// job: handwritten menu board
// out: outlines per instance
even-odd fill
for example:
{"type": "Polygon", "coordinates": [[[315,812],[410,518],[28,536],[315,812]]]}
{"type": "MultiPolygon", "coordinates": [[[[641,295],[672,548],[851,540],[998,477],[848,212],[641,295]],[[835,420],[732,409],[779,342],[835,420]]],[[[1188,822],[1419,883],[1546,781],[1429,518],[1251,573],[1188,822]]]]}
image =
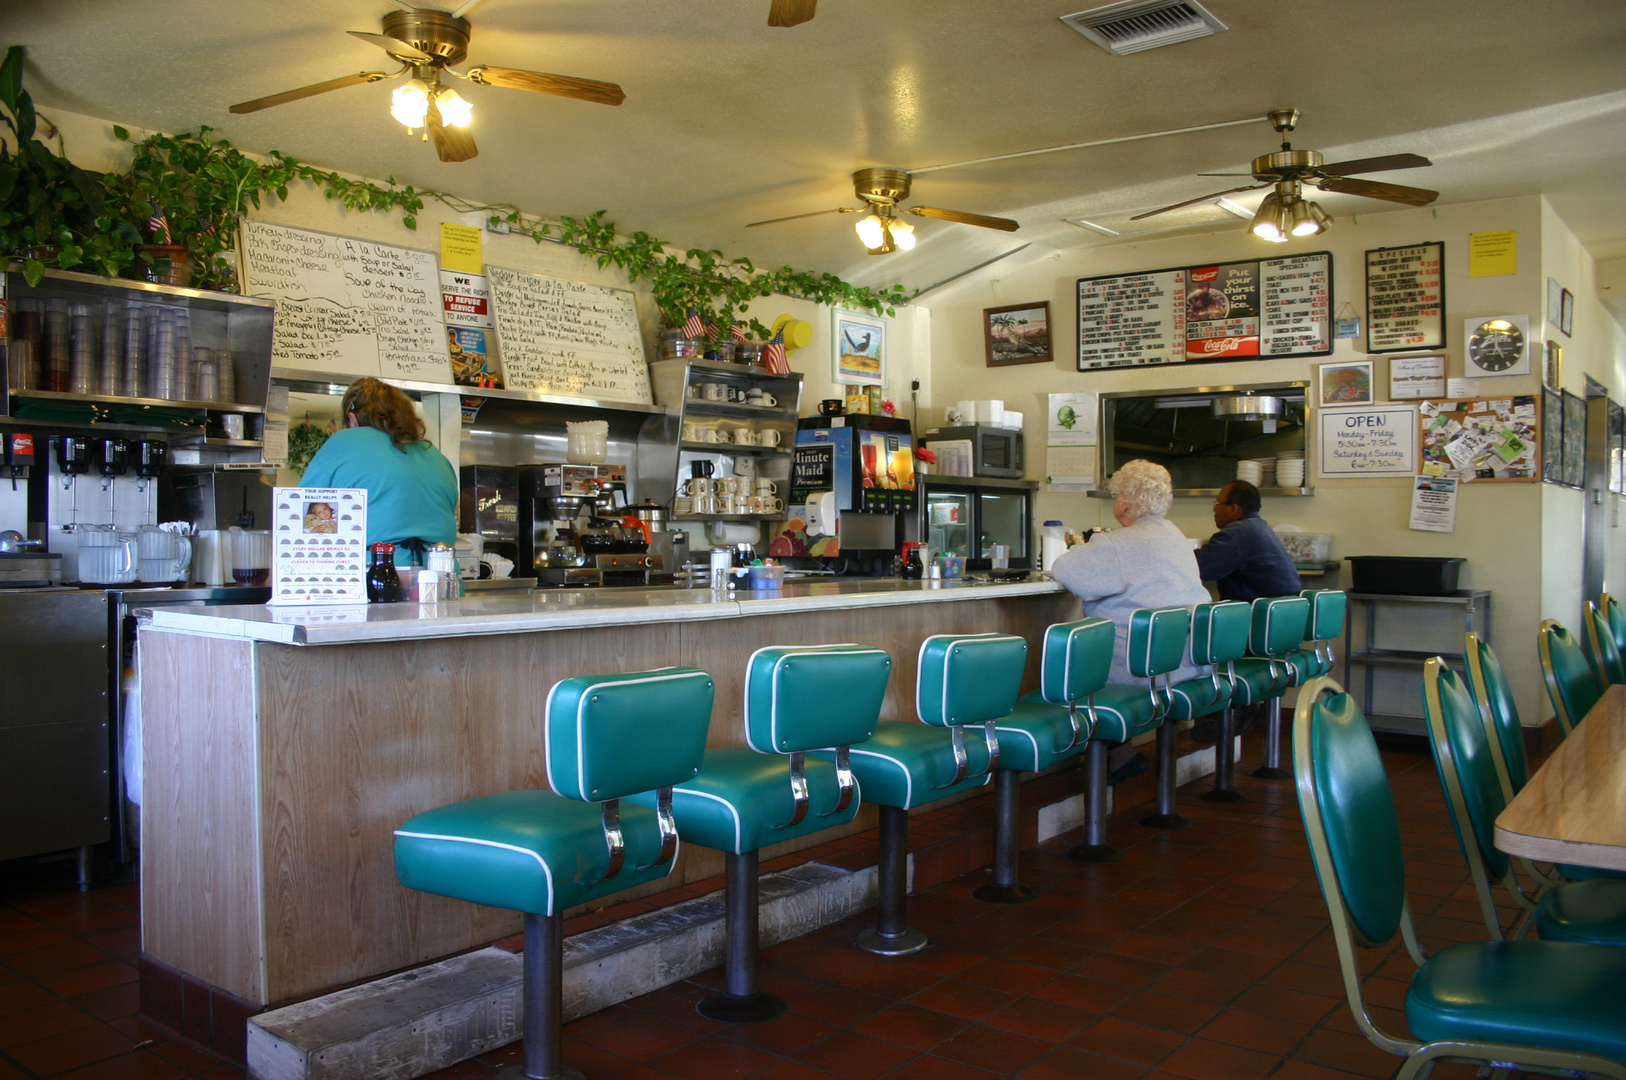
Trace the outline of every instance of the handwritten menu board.
{"type": "Polygon", "coordinates": [[[486,268],[507,387],[549,394],[648,404],[653,402],[634,298],[628,291],[537,276],[495,266],[486,268]]]}
{"type": "Polygon", "coordinates": [[[1420,403],[1419,475],[1455,478],[1464,481],[1531,481],[1538,480],[1541,426],[1536,398],[1528,395],[1497,399],[1458,400],[1454,399],[1428,399],[1420,403]]]}
{"type": "Polygon", "coordinates": [[[1079,370],[1149,364],[1326,355],[1332,352],[1330,312],[1332,262],[1330,253],[1320,252],[1280,259],[1180,268],[1078,280],[1079,324],[1079,370]]]}
{"type": "Polygon", "coordinates": [[[273,345],[273,366],[311,371],[449,383],[452,379],[446,332],[442,317],[438,267],[434,253],[245,219],[242,223],[245,286],[248,293],[276,300],[273,345]]]}
{"type": "Polygon", "coordinates": [[[1376,353],[1445,347],[1444,309],[1443,242],[1432,242],[1408,247],[1371,249],[1366,252],[1367,319],[1367,352],[1376,353]]]}
{"type": "Polygon", "coordinates": [[[1342,409],[1320,409],[1317,413],[1319,428],[1318,476],[1324,478],[1354,478],[1415,475],[1417,459],[1417,409],[1409,404],[1342,409]]]}

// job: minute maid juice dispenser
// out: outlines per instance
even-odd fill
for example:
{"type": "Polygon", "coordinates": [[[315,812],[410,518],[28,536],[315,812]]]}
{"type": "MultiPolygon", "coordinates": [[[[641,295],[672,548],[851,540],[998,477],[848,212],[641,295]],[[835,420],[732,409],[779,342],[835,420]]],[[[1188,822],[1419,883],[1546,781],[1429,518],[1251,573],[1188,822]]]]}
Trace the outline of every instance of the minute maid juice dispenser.
{"type": "MultiPolygon", "coordinates": [[[[828,445],[832,448],[832,474],[828,479],[840,510],[869,514],[895,514],[914,510],[916,494],[912,436],[908,420],[882,416],[849,415],[842,417],[809,417],[799,420],[796,447],[828,445]],[[832,419],[843,426],[830,426],[832,419]]],[[[791,503],[803,496],[801,481],[793,477],[791,503]]]]}

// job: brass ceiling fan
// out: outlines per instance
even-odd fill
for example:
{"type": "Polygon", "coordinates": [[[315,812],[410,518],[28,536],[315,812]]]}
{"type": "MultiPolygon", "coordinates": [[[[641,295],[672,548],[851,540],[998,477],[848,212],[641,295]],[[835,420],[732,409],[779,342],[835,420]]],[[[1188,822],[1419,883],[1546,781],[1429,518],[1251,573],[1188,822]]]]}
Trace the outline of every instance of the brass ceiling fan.
{"type": "Polygon", "coordinates": [[[811,20],[815,17],[817,0],[772,0],[768,21],[770,27],[791,27],[811,20]]]}
{"type": "Polygon", "coordinates": [[[606,105],[620,105],[626,96],[617,84],[517,69],[478,65],[461,73],[451,68],[465,59],[472,28],[467,20],[435,9],[391,11],[382,18],[383,33],[348,31],[353,36],[378,46],[404,65],[396,72],[366,71],[230,106],[230,113],[244,114],[360,84],[396,78],[411,71],[412,77],[393,93],[391,114],[409,129],[425,128],[425,137],[433,140],[441,161],[456,162],[474,158],[479,152],[467,127],[472,117],[472,107],[450,87],[441,85],[443,74],[484,85],[558,95],[606,105]]]}
{"type": "Polygon", "coordinates": [[[852,176],[856,195],[865,204],[857,207],[841,207],[748,223],[748,228],[830,214],[865,213],[856,226],[859,237],[871,254],[882,254],[901,249],[910,250],[915,246],[914,227],[897,216],[899,212],[1004,231],[1016,231],[1020,226],[1014,220],[928,206],[901,207],[897,205],[910,194],[910,173],[894,166],[861,169],[852,176]]]}
{"type": "Polygon", "coordinates": [[[1293,236],[1306,236],[1321,233],[1332,220],[1320,206],[1302,197],[1302,187],[1307,184],[1321,191],[1362,196],[1417,207],[1428,205],[1438,198],[1438,191],[1354,178],[1353,174],[1432,166],[1428,159],[1414,154],[1397,154],[1326,164],[1320,152],[1294,150],[1284,137],[1295,128],[1301,114],[1296,109],[1272,110],[1267,116],[1274,129],[1284,136],[1280,151],[1253,159],[1251,174],[1205,173],[1201,176],[1250,176],[1256,183],[1200,196],[1134,216],[1131,220],[1139,220],[1230,194],[1271,186],[1276,189],[1265,197],[1249,228],[1258,236],[1271,241],[1284,241],[1293,236]]]}

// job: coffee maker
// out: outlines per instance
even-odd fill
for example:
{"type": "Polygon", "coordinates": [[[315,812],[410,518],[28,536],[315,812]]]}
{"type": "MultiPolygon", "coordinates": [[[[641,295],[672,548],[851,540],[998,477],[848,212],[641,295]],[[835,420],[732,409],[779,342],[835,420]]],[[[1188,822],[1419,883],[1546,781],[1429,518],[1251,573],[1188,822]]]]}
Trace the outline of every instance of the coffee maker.
{"type": "Polygon", "coordinates": [[[649,553],[650,531],[627,510],[625,466],[551,463],[519,466],[519,576],[535,576],[542,586],[573,586],[648,585],[651,572],[664,570],[663,560],[649,553]]]}

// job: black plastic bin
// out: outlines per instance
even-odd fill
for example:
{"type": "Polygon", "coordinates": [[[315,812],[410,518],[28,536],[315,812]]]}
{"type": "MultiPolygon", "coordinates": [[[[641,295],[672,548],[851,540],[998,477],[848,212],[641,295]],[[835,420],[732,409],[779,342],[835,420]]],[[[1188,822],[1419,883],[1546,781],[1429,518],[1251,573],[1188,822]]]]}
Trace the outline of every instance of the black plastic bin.
{"type": "Polygon", "coordinates": [[[1445,596],[1457,593],[1460,566],[1467,560],[1457,557],[1350,556],[1353,592],[1398,595],[1445,596]]]}

